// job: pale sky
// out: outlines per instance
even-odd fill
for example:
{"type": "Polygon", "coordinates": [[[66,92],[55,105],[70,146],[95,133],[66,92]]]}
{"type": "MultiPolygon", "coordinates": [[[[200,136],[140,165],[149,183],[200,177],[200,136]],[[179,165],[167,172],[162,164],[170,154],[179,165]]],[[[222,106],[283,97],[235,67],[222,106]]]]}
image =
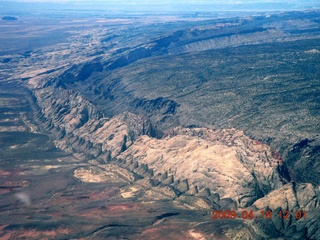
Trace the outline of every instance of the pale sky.
{"type": "Polygon", "coordinates": [[[215,5],[218,4],[234,10],[236,9],[243,10],[249,9],[251,10],[256,8],[265,10],[270,9],[293,9],[295,10],[313,8],[320,8],[320,0],[91,0],[93,1],[87,0],[0,0],[0,7],[7,7],[11,4],[4,4],[6,3],[21,2],[26,3],[28,2],[39,3],[42,5],[46,5],[40,3],[51,3],[55,5],[69,4],[70,5],[80,7],[90,7],[97,8],[103,5],[107,6],[109,4],[116,7],[139,7],[139,5],[146,8],[163,7],[175,7],[175,9],[188,8],[188,10],[209,10],[216,7],[215,5]]]}
{"type": "Polygon", "coordinates": [[[250,4],[279,3],[286,4],[305,5],[303,4],[312,5],[319,5],[320,0],[95,0],[91,1],[85,0],[0,0],[0,4],[2,2],[44,2],[59,3],[70,2],[68,3],[77,2],[82,2],[87,4],[91,4],[97,2],[102,3],[110,3],[115,4],[119,3],[124,4],[128,3],[129,4],[185,4],[189,4],[198,5],[207,4],[205,5],[216,4],[250,4]]]}
{"type": "Polygon", "coordinates": [[[176,3],[185,3],[204,4],[202,3],[208,4],[212,3],[213,4],[219,3],[228,4],[235,4],[256,3],[316,3],[320,0],[289,0],[291,1],[285,0],[125,0],[127,1],[121,0],[96,0],[92,1],[84,0],[4,0],[2,1],[13,2],[84,2],[88,3],[93,2],[110,2],[114,3],[121,2],[125,2],[146,3],[161,3],[165,2],[176,3]]]}

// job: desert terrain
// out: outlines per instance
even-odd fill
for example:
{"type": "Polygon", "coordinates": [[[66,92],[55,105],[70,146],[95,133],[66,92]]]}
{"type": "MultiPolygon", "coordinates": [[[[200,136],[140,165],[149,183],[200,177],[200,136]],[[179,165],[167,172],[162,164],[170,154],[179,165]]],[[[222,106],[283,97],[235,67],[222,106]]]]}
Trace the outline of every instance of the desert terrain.
{"type": "Polygon", "coordinates": [[[93,15],[57,15],[53,17],[18,16],[16,20],[2,20],[0,28],[0,153],[0,239],[319,239],[320,162],[320,93],[320,12],[316,10],[303,11],[245,14],[234,16],[207,15],[203,16],[175,15],[129,15],[125,17],[93,15]],[[222,212],[216,219],[214,210],[222,212]]]}

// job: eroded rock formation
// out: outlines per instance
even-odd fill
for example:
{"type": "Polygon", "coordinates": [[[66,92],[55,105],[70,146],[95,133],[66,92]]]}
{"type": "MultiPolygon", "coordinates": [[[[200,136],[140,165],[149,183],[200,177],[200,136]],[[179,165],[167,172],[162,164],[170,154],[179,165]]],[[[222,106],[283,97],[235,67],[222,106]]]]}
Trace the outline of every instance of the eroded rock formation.
{"type": "Polygon", "coordinates": [[[230,198],[237,203],[238,207],[246,207],[250,205],[257,199],[262,197],[271,191],[280,187],[289,180],[283,179],[278,169],[279,161],[272,154],[271,148],[257,141],[253,141],[241,132],[234,129],[224,130],[218,130],[199,128],[190,129],[180,128],[171,129],[170,135],[162,139],[156,139],[145,136],[139,137],[131,147],[126,151],[119,155],[120,158],[133,163],[146,164],[153,170],[155,176],[165,173],[170,176],[163,183],[169,185],[174,185],[177,190],[182,193],[188,191],[192,187],[202,191],[207,188],[210,192],[209,195],[217,193],[221,199],[226,198],[230,198]],[[189,184],[183,186],[182,182],[176,183],[173,181],[187,179],[189,184]]]}

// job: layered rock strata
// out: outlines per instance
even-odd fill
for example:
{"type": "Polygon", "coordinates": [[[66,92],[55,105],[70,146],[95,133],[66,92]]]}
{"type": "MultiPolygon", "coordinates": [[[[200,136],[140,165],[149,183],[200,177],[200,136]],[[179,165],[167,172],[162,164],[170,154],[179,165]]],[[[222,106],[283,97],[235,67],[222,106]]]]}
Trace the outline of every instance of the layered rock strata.
{"type": "Polygon", "coordinates": [[[320,210],[319,206],[320,202],[320,188],[315,188],[312,184],[306,183],[296,183],[292,182],[272,192],[263,198],[256,201],[253,205],[253,207],[259,215],[261,211],[272,210],[272,216],[269,221],[265,222],[266,226],[262,227],[259,222],[252,223],[255,227],[260,229],[262,235],[266,237],[282,237],[286,239],[320,239],[320,229],[319,222],[320,210]]]}
{"type": "Polygon", "coordinates": [[[314,219],[318,219],[319,190],[310,184],[297,184],[291,181],[289,171],[279,154],[265,144],[247,137],[242,131],[234,129],[188,128],[177,127],[170,130],[161,138],[154,138],[157,134],[148,119],[128,112],[109,118],[104,117],[100,111],[81,95],[65,89],[49,87],[34,90],[35,100],[38,104],[38,120],[46,130],[50,131],[54,137],[56,146],[80,156],[82,160],[97,159],[91,162],[91,167],[79,167],[74,172],[74,176],[83,182],[131,182],[132,186],[121,190],[120,197],[125,198],[137,198],[143,201],[154,201],[171,200],[179,206],[195,209],[220,209],[225,210],[236,209],[240,211],[247,208],[254,209],[258,215],[261,210],[272,209],[275,214],[280,210],[287,210],[294,213],[298,208],[308,212],[308,219],[298,221],[292,217],[287,221],[274,217],[271,221],[262,223],[258,221],[248,223],[259,236],[270,237],[292,236],[298,238],[305,234],[311,239],[316,239],[319,235],[319,227],[314,219]],[[109,162],[113,164],[104,164],[109,162]]]}
{"type": "Polygon", "coordinates": [[[271,149],[267,146],[257,141],[252,140],[243,134],[243,132],[234,129],[224,130],[217,130],[202,128],[191,129],[185,128],[176,128],[171,130],[169,135],[164,138],[160,139],[151,138],[147,136],[140,136],[128,150],[120,154],[118,158],[123,159],[132,170],[142,175],[152,170],[153,175],[155,179],[165,185],[173,186],[180,193],[195,193],[202,192],[203,196],[209,196],[217,194],[220,199],[230,199],[235,203],[237,207],[246,207],[252,204],[257,199],[262,197],[271,191],[279,188],[285,183],[289,181],[286,177],[288,173],[281,171],[282,161],[275,158],[271,149]]]}
{"type": "Polygon", "coordinates": [[[38,106],[38,120],[43,123],[44,127],[52,133],[55,139],[56,146],[67,151],[85,154],[88,158],[98,158],[103,161],[109,161],[132,145],[137,136],[145,134],[152,136],[155,134],[149,120],[144,117],[125,112],[110,119],[105,117],[93,104],[78,93],[72,91],[59,88],[55,88],[50,86],[37,90],[34,92],[38,106]]]}

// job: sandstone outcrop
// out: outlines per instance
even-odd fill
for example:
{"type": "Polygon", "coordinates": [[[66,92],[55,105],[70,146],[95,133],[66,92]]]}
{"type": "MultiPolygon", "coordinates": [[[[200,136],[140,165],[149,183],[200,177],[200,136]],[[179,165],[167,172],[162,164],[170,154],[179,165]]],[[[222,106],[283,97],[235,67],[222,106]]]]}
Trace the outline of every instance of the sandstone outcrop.
{"type": "MultiPolygon", "coordinates": [[[[156,139],[145,136],[140,136],[129,149],[119,155],[119,158],[134,162],[138,165],[147,164],[149,168],[153,169],[155,175],[165,172],[170,176],[162,181],[161,185],[172,185],[181,194],[186,193],[190,188],[194,188],[193,192],[202,191],[208,191],[207,197],[217,192],[221,199],[226,198],[230,198],[236,203],[237,207],[246,207],[252,204],[256,200],[267,194],[271,191],[279,188],[289,180],[283,177],[287,175],[279,171],[279,166],[284,164],[274,157],[271,149],[267,146],[257,141],[252,140],[243,134],[243,132],[234,129],[226,130],[218,130],[199,128],[190,129],[182,128],[176,128],[171,130],[166,138],[156,139]]],[[[132,170],[139,174],[144,175],[137,168],[132,170]]]]}
{"type": "Polygon", "coordinates": [[[93,104],[78,93],[60,88],[55,88],[50,86],[35,91],[35,96],[38,106],[38,120],[43,123],[45,129],[51,132],[55,138],[55,142],[58,147],[69,152],[78,152],[84,154],[88,157],[98,157],[103,161],[109,161],[132,145],[136,138],[140,135],[146,134],[153,135],[153,128],[150,121],[145,117],[136,115],[128,112],[107,119],[93,104]]]}
{"type": "MultiPolygon", "coordinates": [[[[290,183],[270,193],[264,197],[256,201],[252,206],[257,210],[264,210],[268,209],[272,210],[273,218],[268,222],[268,230],[273,232],[274,236],[295,239],[320,239],[320,228],[318,219],[320,215],[320,191],[319,187],[315,188],[311,183],[290,183]],[[279,211],[283,212],[281,216],[279,215],[279,211]],[[286,212],[287,214],[287,218],[285,218],[286,212]]],[[[262,232],[267,229],[260,228],[262,232]]],[[[269,234],[266,231],[265,234],[269,234]]]]}

